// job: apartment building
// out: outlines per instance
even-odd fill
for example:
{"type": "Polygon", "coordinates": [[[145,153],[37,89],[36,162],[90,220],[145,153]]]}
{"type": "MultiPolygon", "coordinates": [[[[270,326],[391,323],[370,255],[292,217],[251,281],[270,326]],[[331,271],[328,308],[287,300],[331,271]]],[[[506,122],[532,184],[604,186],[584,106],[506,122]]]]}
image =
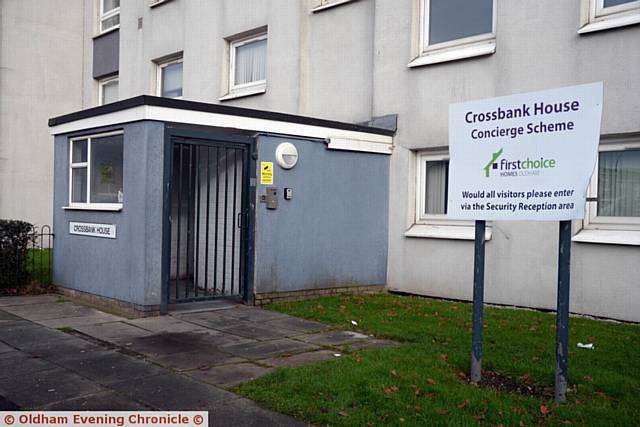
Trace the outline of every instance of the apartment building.
{"type": "MultiPolygon", "coordinates": [[[[473,223],[447,218],[448,144],[448,108],[451,103],[599,81],[604,83],[604,102],[599,160],[588,194],[587,217],[573,223],[571,308],[573,312],[640,322],[640,247],[640,31],[640,0],[505,1],[497,0],[218,0],[98,0],[85,2],[83,32],[82,105],[85,109],[144,94],[235,107],[243,107],[395,129],[389,172],[386,284],[389,290],[463,300],[472,299],[473,223]]],[[[517,222],[495,221],[488,224],[485,300],[490,303],[549,309],[556,308],[557,224],[549,222],[517,222]]],[[[316,289],[335,286],[329,282],[313,284],[316,289]]],[[[370,192],[387,191],[371,185],[370,192]]]]}

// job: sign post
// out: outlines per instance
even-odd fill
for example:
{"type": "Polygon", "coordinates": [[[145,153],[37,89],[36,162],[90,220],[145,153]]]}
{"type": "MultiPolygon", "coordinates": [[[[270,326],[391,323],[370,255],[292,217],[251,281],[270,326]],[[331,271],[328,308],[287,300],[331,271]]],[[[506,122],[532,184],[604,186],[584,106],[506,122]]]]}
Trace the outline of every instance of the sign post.
{"type": "Polygon", "coordinates": [[[479,382],[481,378],[482,354],[483,313],[484,295],[484,272],[485,240],[486,222],[483,220],[475,220],[474,267],[473,303],[472,326],[472,348],[470,378],[472,382],[479,382]]]}
{"type": "Polygon", "coordinates": [[[600,133],[603,87],[601,82],[588,84],[467,102],[450,105],[449,122],[450,153],[448,203],[448,216],[453,219],[476,220],[475,233],[471,380],[477,382],[481,380],[483,318],[485,229],[487,220],[560,221],[558,267],[556,366],[556,401],[565,401],[568,377],[568,339],[571,219],[584,219],[587,187],[596,163],[600,133]]]}

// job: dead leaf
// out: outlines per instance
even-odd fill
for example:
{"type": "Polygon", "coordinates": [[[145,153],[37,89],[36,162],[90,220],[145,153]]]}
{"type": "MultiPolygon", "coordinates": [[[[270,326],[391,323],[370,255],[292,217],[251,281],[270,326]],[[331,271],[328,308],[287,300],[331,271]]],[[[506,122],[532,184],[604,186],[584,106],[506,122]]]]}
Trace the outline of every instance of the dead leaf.
{"type": "Polygon", "coordinates": [[[525,425],[523,421],[521,420],[520,419],[518,426],[521,427],[525,427],[525,425]]]}
{"type": "Polygon", "coordinates": [[[347,315],[347,311],[345,306],[344,305],[340,305],[339,307],[339,311],[344,315],[346,316],[347,315]]]}
{"type": "Polygon", "coordinates": [[[405,422],[405,419],[402,417],[400,417],[399,420],[402,424],[403,423],[405,422]]]}
{"type": "Polygon", "coordinates": [[[392,370],[391,373],[392,377],[397,379],[398,377],[399,379],[399,376],[396,370],[392,370]]]}
{"type": "Polygon", "coordinates": [[[483,414],[478,414],[480,415],[474,415],[473,417],[476,421],[480,421],[485,419],[487,417],[483,414]]]}
{"type": "Polygon", "coordinates": [[[326,309],[320,304],[318,304],[316,308],[317,308],[318,311],[323,311],[326,309]]]}
{"type": "Polygon", "coordinates": [[[383,389],[384,393],[385,394],[390,394],[395,393],[399,391],[399,388],[396,386],[392,386],[383,389]]]}
{"type": "Polygon", "coordinates": [[[414,392],[415,396],[419,396],[420,394],[420,390],[418,386],[414,384],[412,384],[411,383],[410,388],[415,391],[414,392]]]}
{"type": "Polygon", "coordinates": [[[428,378],[426,381],[428,385],[435,385],[436,383],[436,381],[431,378],[428,378]]]}
{"type": "Polygon", "coordinates": [[[348,413],[344,411],[340,411],[339,414],[340,415],[344,417],[348,417],[348,413]]]}
{"type": "Polygon", "coordinates": [[[441,408],[437,409],[436,408],[436,413],[438,413],[440,415],[445,415],[449,413],[449,411],[445,409],[441,408]]]}
{"type": "Polygon", "coordinates": [[[539,409],[540,409],[540,411],[543,415],[547,415],[550,411],[548,407],[546,405],[542,404],[539,409]]]}
{"type": "Polygon", "coordinates": [[[448,354],[443,354],[442,353],[441,358],[444,362],[448,362],[448,354]]]}
{"type": "Polygon", "coordinates": [[[466,376],[465,372],[461,371],[458,371],[457,374],[460,378],[466,378],[466,376]]]}
{"type": "Polygon", "coordinates": [[[462,409],[469,406],[470,405],[470,401],[467,399],[466,398],[463,402],[456,406],[460,409],[462,409]]]}
{"type": "Polygon", "coordinates": [[[417,414],[421,414],[422,413],[422,409],[421,406],[417,405],[414,408],[417,414]]]}

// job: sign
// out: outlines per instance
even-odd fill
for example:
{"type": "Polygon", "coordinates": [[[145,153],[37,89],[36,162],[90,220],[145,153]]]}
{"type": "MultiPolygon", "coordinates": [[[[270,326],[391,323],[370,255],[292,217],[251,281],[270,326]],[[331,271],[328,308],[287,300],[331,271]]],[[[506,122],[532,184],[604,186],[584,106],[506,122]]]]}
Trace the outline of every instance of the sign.
{"type": "Polygon", "coordinates": [[[74,222],[69,222],[69,233],[71,234],[95,237],[98,237],[114,239],[116,238],[116,225],[112,224],[98,224],[94,223],[74,222]]]}
{"type": "Polygon", "coordinates": [[[448,216],[457,219],[493,220],[566,220],[583,218],[588,184],[594,169],[597,157],[602,109],[602,82],[474,101],[449,105],[449,139],[450,157],[448,205],[448,216]]]}
{"type": "Polygon", "coordinates": [[[263,162],[265,161],[261,162],[261,184],[266,185],[273,185],[273,162],[263,162]]]}

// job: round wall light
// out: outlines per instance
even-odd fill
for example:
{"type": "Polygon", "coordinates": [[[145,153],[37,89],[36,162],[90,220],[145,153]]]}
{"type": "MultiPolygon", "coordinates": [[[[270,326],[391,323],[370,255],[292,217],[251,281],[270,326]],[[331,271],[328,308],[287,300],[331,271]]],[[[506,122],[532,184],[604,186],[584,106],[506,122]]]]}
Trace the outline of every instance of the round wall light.
{"type": "Polygon", "coordinates": [[[291,143],[286,142],[278,145],[275,153],[276,161],[280,167],[286,169],[290,169],[294,167],[297,163],[298,159],[298,152],[296,147],[291,143]]]}

